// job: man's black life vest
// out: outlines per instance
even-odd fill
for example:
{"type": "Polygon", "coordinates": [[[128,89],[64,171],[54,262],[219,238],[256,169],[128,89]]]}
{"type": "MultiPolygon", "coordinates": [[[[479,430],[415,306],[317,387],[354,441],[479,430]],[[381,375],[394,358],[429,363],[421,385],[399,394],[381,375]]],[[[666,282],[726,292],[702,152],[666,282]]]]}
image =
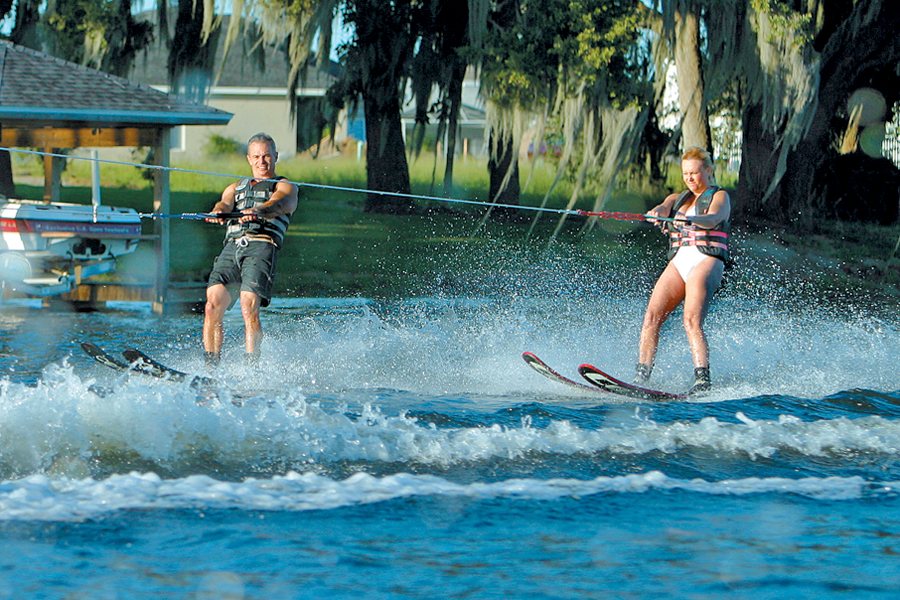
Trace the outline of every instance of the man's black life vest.
{"type": "MultiPolygon", "coordinates": [[[[290,215],[281,215],[276,217],[265,219],[260,219],[244,223],[235,221],[229,224],[227,230],[227,239],[235,239],[245,236],[260,237],[269,237],[273,243],[280,246],[290,221],[290,215]]],[[[252,184],[253,180],[249,178],[241,179],[236,186],[234,198],[235,202],[235,211],[241,211],[245,209],[257,207],[269,200],[277,185],[277,181],[286,178],[278,176],[271,180],[265,180],[252,184]]]]}
{"type": "MultiPolygon", "coordinates": [[[[728,241],[730,226],[729,221],[724,221],[709,230],[692,225],[684,225],[676,228],[673,223],[669,222],[666,228],[670,241],[668,252],[668,260],[672,259],[680,246],[695,246],[704,254],[716,257],[724,262],[728,261],[728,241]]],[[[712,202],[714,194],[722,189],[713,185],[705,191],[697,198],[695,208],[696,214],[701,215],[707,213],[712,202]]],[[[693,196],[693,192],[687,190],[679,196],[674,205],[671,214],[673,215],[693,196]]]]}

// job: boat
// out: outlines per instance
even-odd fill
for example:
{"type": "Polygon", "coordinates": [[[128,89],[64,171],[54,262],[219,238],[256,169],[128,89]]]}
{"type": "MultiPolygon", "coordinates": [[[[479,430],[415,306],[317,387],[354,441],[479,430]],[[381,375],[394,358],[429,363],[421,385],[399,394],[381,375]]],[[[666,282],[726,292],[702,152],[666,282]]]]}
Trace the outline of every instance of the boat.
{"type": "Polygon", "coordinates": [[[0,281],[4,287],[32,296],[46,297],[69,292],[85,278],[114,271],[116,258],[135,251],[141,238],[141,217],[134,209],[102,205],[95,203],[90,205],[10,199],[0,199],[0,281]]]}

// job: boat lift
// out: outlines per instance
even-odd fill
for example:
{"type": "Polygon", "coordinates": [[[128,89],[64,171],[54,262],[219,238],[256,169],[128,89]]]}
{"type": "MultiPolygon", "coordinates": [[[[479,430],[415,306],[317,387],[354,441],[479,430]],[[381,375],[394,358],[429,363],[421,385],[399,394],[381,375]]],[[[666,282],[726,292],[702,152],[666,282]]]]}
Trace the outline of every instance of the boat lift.
{"type": "Polygon", "coordinates": [[[141,217],[135,210],[101,205],[100,197],[99,172],[96,159],[92,164],[92,205],[83,205],[66,203],[8,199],[0,199],[0,286],[31,296],[45,298],[71,292],[87,278],[115,271],[117,257],[134,252],[141,237],[141,217]]]}

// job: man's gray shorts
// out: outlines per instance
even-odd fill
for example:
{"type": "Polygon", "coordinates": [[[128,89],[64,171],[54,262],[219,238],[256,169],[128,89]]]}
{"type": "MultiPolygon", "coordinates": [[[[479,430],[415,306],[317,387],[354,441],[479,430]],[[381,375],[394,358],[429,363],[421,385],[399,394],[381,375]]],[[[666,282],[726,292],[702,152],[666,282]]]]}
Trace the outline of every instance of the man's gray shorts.
{"type": "Polygon", "coordinates": [[[260,296],[262,307],[268,306],[271,298],[279,249],[276,245],[265,241],[251,240],[245,237],[227,241],[222,251],[215,261],[208,282],[208,286],[223,284],[231,295],[231,305],[238,299],[240,291],[248,291],[260,296]]]}

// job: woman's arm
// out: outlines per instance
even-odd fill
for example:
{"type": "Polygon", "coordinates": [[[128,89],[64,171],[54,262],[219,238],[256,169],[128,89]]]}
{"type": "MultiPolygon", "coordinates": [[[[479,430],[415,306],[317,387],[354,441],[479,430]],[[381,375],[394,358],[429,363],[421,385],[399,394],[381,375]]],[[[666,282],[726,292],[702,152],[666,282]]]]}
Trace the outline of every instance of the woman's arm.
{"type": "Polygon", "coordinates": [[[730,202],[730,198],[727,192],[723,190],[719,190],[715,194],[708,210],[705,214],[690,217],[691,223],[705,229],[710,229],[729,219],[731,210],[730,202]]]}

